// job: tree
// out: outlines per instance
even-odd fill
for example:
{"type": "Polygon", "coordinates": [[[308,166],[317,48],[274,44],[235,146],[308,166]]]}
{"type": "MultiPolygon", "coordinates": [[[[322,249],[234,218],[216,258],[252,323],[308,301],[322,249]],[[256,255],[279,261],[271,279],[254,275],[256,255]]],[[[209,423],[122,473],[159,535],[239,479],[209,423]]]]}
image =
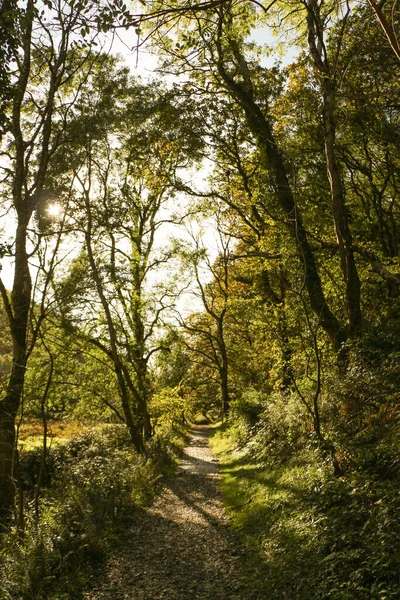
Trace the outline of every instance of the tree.
{"type": "Polygon", "coordinates": [[[184,261],[193,273],[194,281],[196,288],[191,293],[201,301],[205,314],[192,315],[190,319],[186,319],[180,315],[178,321],[190,338],[197,339],[197,343],[188,342],[188,349],[210,368],[217,373],[217,380],[219,384],[221,401],[220,406],[221,414],[223,418],[229,413],[230,401],[229,362],[226,339],[226,324],[229,296],[229,263],[231,255],[232,240],[229,235],[224,234],[218,215],[216,219],[217,231],[218,255],[213,263],[209,257],[206,249],[196,237],[192,236],[195,247],[184,251],[184,261]],[[211,276],[211,281],[206,280],[211,276]]]}
{"type": "MultiPolygon", "coordinates": [[[[161,228],[179,223],[183,217],[171,202],[174,195],[172,184],[176,172],[190,165],[198,143],[184,135],[185,117],[181,112],[179,124],[170,119],[176,111],[174,98],[170,91],[156,90],[155,86],[143,86],[127,79],[124,86],[111,85],[114,102],[103,117],[102,134],[83,126],[83,136],[77,139],[71,159],[65,166],[74,183],[72,225],[80,234],[81,254],[70,273],[61,286],[59,295],[64,317],[74,327],[76,335],[93,345],[112,364],[120,394],[122,412],[136,450],[142,454],[152,431],[148,406],[151,393],[149,366],[153,355],[160,350],[156,340],[159,328],[176,295],[173,284],[166,282],[154,283],[173,258],[173,250],[158,240],[161,228]],[[120,112],[115,116],[115,103],[120,112]]],[[[99,118],[99,104],[104,103],[104,87],[111,81],[110,72],[105,82],[104,71],[80,115],[82,125],[90,118],[99,118]]]]}
{"type": "Polygon", "coordinates": [[[331,193],[332,211],[339,252],[342,275],[344,279],[346,290],[346,301],[350,336],[355,337],[361,333],[362,321],[360,290],[360,281],[354,255],[352,234],[349,226],[344,187],[336,149],[336,117],[335,117],[338,64],[340,57],[342,41],[346,31],[347,21],[350,11],[349,6],[343,13],[337,26],[340,30],[334,48],[328,49],[325,40],[325,28],[328,21],[328,14],[332,12],[332,8],[322,9],[318,1],[304,2],[307,13],[308,39],[311,59],[318,78],[322,96],[322,116],[326,164],[331,193]]]}
{"type": "Polygon", "coordinates": [[[319,272],[317,263],[302,214],[301,204],[298,200],[292,180],[291,169],[281,148],[274,130],[274,120],[271,108],[265,99],[273,93],[269,88],[268,77],[263,77],[263,69],[259,67],[253,69],[244,53],[246,45],[243,39],[251,26],[253,15],[245,9],[236,13],[230,4],[209,12],[204,20],[201,17],[187,21],[187,31],[197,39],[202,49],[202,53],[194,52],[192,38],[177,51],[162,40],[163,49],[174,57],[171,60],[176,62],[176,73],[181,67],[186,71],[190,68],[194,79],[198,78],[201,86],[206,73],[209,78],[207,89],[215,94],[219,90],[229,95],[233,102],[241,111],[248,130],[256,145],[259,160],[263,169],[268,175],[268,185],[264,189],[264,205],[267,213],[272,205],[276,207],[276,218],[285,222],[287,233],[292,243],[296,246],[299,263],[305,275],[310,304],[316,314],[321,315],[321,325],[330,338],[334,347],[338,350],[346,337],[345,328],[330,308],[319,272]],[[246,25],[238,35],[237,24],[239,19],[246,25]]]}
{"type": "Polygon", "coordinates": [[[32,283],[29,265],[30,251],[28,244],[28,232],[33,214],[44,207],[56,191],[48,189],[46,179],[49,166],[57,149],[65,142],[65,128],[71,107],[79,96],[80,87],[91,68],[90,49],[82,50],[74,38],[80,30],[82,19],[79,7],[62,2],[55,6],[52,15],[54,22],[47,20],[45,13],[38,13],[32,0],[28,0],[25,9],[20,12],[20,44],[11,55],[17,69],[12,78],[12,99],[10,103],[11,118],[4,141],[5,147],[3,154],[6,160],[4,169],[6,176],[3,185],[7,206],[11,207],[16,223],[16,231],[13,244],[14,281],[10,297],[2,281],[0,289],[13,341],[13,360],[6,393],[0,402],[0,518],[6,518],[12,503],[14,487],[12,478],[14,443],[14,424],[23,392],[28,350],[28,328],[31,305],[32,283]],[[77,86],[71,93],[73,81],[77,86]]]}

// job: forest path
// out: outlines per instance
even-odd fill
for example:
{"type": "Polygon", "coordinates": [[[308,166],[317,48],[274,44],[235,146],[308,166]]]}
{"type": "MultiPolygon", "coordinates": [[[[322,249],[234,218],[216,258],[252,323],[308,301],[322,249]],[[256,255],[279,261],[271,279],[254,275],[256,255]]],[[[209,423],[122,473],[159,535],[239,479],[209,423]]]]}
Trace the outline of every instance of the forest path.
{"type": "Polygon", "coordinates": [[[185,449],[176,474],[162,494],[151,507],[140,512],[137,519],[126,534],[122,548],[108,562],[100,582],[85,596],[85,600],[254,600],[262,597],[251,591],[251,582],[245,575],[243,569],[253,553],[238,541],[231,530],[224,509],[220,489],[220,477],[217,461],[212,456],[208,441],[210,428],[198,426],[193,429],[188,445],[185,449]]]}

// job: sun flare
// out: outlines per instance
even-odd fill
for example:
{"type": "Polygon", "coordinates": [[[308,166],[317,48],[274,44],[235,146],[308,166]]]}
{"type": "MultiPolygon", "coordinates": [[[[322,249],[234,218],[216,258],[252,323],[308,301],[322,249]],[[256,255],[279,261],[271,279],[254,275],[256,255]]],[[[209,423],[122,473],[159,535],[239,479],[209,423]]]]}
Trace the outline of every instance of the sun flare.
{"type": "Polygon", "coordinates": [[[52,217],[56,217],[60,215],[62,210],[62,208],[60,204],[58,203],[52,203],[52,204],[48,206],[47,211],[48,215],[52,217]]]}

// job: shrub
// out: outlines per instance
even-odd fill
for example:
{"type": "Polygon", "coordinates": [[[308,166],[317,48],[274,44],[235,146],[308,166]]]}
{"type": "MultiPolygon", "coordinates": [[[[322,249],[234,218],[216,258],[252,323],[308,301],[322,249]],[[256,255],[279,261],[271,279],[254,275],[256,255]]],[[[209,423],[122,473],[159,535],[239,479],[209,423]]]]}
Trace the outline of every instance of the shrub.
{"type": "Polygon", "coordinates": [[[400,551],[400,523],[398,518],[400,499],[398,494],[399,476],[389,482],[367,472],[358,471],[346,477],[334,477],[328,464],[321,461],[321,454],[313,448],[305,446],[277,464],[258,460],[249,452],[233,453],[229,431],[218,437],[215,443],[222,455],[223,485],[224,496],[231,513],[233,523],[245,543],[258,549],[260,560],[252,580],[252,594],[256,590],[260,598],[292,598],[297,600],[392,600],[399,598],[398,559],[400,551]]]}
{"type": "Polygon", "coordinates": [[[22,540],[14,529],[9,535],[3,535],[0,541],[0,596],[2,600],[15,599],[48,598],[53,590],[58,600],[65,592],[68,598],[77,597],[91,567],[100,561],[111,544],[115,545],[122,524],[134,514],[135,508],[151,501],[154,496],[162,475],[172,467],[173,458],[162,438],[150,442],[148,459],[138,456],[134,451],[125,427],[116,425],[103,428],[94,428],[50,451],[48,465],[51,487],[45,490],[40,503],[40,519],[36,523],[31,497],[32,484],[25,486],[28,492],[25,512],[26,522],[25,534],[22,540]]]}
{"type": "Polygon", "coordinates": [[[234,440],[236,447],[243,450],[255,459],[272,463],[276,463],[286,459],[301,447],[307,444],[311,434],[310,420],[298,398],[295,394],[284,394],[280,392],[276,392],[267,396],[250,388],[243,393],[241,397],[231,404],[233,411],[230,418],[230,436],[234,440]]]}

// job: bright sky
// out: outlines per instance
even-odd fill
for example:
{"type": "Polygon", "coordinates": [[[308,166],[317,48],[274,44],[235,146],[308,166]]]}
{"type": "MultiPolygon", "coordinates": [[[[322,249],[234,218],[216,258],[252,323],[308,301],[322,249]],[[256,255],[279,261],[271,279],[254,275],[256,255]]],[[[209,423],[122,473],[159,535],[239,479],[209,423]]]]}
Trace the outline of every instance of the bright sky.
{"type": "MultiPolygon", "coordinates": [[[[118,34],[111,37],[111,33],[107,35],[105,44],[102,50],[116,54],[120,54],[123,60],[130,68],[133,76],[139,75],[145,79],[149,78],[153,75],[157,65],[157,58],[155,54],[151,52],[149,46],[141,47],[138,52],[135,48],[137,42],[136,35],[133,31],[121,30],[118,34]]],[[[1,276],[6,287],[10,289],[12,285],[13,275],[12,262],[6,258],[1,261],[2,268],[1,271],[1,276]]],[[[265,27],[253,31],[251,39],[261,45],[267,43],[275,44],[276,42],[265,27]]],[[[209,247],[212,254],[217,252],[214,233],[209,229],[204,243],[209,247]]],[[[267,67],[273,65],[276,60],[276,55],[262,57],[262,64],[267,67]]],[[[286,56],[280,59],[285,64],[291,61],[297,53],[297,49],[293,48],[286,56]]],[[[197,173],[196,180],[196,184],[201,187],[201,181],[207,175],[206,171],[197,173]]],[[[11,234],[14,227],[12,223],[6,224],[5,222],[5,227],[11,234]]],[[[7,235],[8,238],[12,239],[12,235],[7,235]]]]}
{"type": "Polygon", "coordinates": [[[145,78],[150,77],[153,75],[158,62],[156,55],[150,51],[149,46],[141,47],[137,51],[134,47],[137,41],[134,31],[121,30],[117,35],[113,36],[109,47],[112,54],[120,54],[123,60],[130,68],[133,75],[139,75],[145,78]]]}

